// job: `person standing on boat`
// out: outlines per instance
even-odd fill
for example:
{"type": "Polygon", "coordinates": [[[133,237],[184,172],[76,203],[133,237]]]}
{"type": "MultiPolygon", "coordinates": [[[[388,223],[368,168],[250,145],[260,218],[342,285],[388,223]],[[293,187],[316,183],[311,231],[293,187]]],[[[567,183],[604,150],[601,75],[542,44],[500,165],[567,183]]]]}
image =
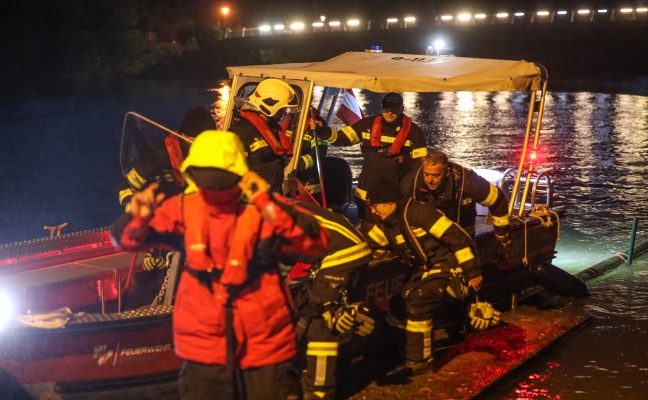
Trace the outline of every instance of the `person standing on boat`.
{"type": "Polygon", "coordinates": [[[466,314],[465,300],[468,296],[469,287],[478,292],[482,284],[481,270],[473,249],[473,240],[458,224],[454,223],[432,205],[416,201],[411,198],[403,198],[394,179],[387,177],[370,187],[367,193],[367,201],[371,211],[381,222],[371,226],[364,225],[363,232],[372,248],[383,248],[395,252],[408,267],[406,282],[392,299],[386,321],[397,336],[404,331],[405,341],[405,363],[397,370],[412,375],[424,374],[433,358],[433,321],[446,315],[448,310],[461,310],[462,324],[466,314]]]}
{"type": "Polygon", "coordinates": [[[289,260],[292,265],[296,261],[311,264],[309,283],[295,297],[298,321],[297,326],[297,340],[306,339],[306,368],[303,374],[304,400],[325,399],[332,400],[336,398],[337,376],[341,346],[349,341],[352,334],[367,336],[373,331],[375,322],[371,312],[361,298],[362,288],[368,264],[371,259],[371,251],[364,237],[343,215],[333,212],[311,203],[299,202],[300,206],[309,210],[330,233],[329,245],[326,250],[314,257],[300,257],[289,260]]]}
{"type": "Polygon", "coordinates": [[[238,135],[243,145],[248,158],[248,164],[251,170],[256,172],[269,183],[272,191],[281,193],[284,179],[284,169],[288,160],[292,155],[292,145],[290,137],[286,132],[287,127],[282,126],[281,122],[286,115],[288,108],[298,107],[298,101],[294,89],[288,84],[278,79],[270,78],[260,82],[247,101],[240,106],[239,111],[235,114],[228,130],[238,135]]]}
{"type": "MultiPolygon", "coordinates": [[[[216,124],[209,110],[203,107],[188,110],[176,132],[187,140],[169,133],[164,139],[163,145],[145,149],[141,149],[143,156],[136,165],[122,176],[118,184],[118,191],[119,201],[125,211],[129,212],[132,196],[154,182],[159,183],[159,190],[169,197],[179,193],[186,189],[186,184],[180,172],[180,166],[188,153],[190,144],[198,134],[204,131],[216,129],[216,124]]],[[[143,268],[148,271],[167,268],[170,264],[174,252],[153,247],[147,254],[142,263],[143,268]]]]}
{"type": "Polygon", "coordinates": [[[143,159],[120,179],[118,186],[118,195],[121,206],[128,212],[133,194],[141,190],[151,183],[156,182],[161,183],[161,188],[167,196],[175,195],[184,189],[184,181],[179,171],[181,165],[188,152],[191,141],[201,132],[216,129],[216,124],[210,112],[206,108],[200,107],[188,111],[176,132],[189,140],[183,140],[172,134],[167,135],[164,139],[164,147],[142,150],[147,157],[143,159]]]}
{"type": "Polygon", "coordinates": [[[499,244],[504,247],[510,246],[508,202],[503,191],[470,169],[449,161],[445,153],[441,151],[433,151],[422,158],[422,164],[419,169],[408,174],[401,182],[401,189],[403,196],[412,197],[416,200],[432,204],[454,222],[459,224],[470,236],[475,237],[476,202],[488,208],[492,217],[495,236],[499,244]]]}
{"type": "Polygon", "coordinates": [[[363,156],[363,166],[359,177],[355,195],[358,205],[358,210],[360,219],[368,218],[366,207],[367,188],[376,180],[388,175],[396,177],[398,183],[405,175],[419,167],[421,158],[427,154],[427,147],[424,133],[417,124],[404,114],[404,105],[403,98],[399,93],[389,92],[383,98],[381,108],[381,115],[366,117],[350,126],[346,126],[339,131],[314,122],[312,127],[316,128],[318,137],[333,145],[340,146],[348,146],[360,143],[363,156]]]}
{"type": "Polygon", "coordinates": [[[131,201],[131,213],[123,215],[111,229],[112,238],[123,248],[133,251],[161,243],[185,249],[186,265],[181,276],[173,314],[174,347],[177,355],[185,361],[180,377],[179,386],[181,399],[296,399],[299,395],[299,377],[291,362],[296,353],[295,327],[290,294],[279,272],[277,259],[281,253],[294,252],[307,256],[319,254],[328,245],[328,233],[309,212],[270,190],[267,182],[257,174],[248,170],[242,143],[234,133],[222,131],[205,131],[196,138],[181,168],[184,178],[198,186],[198,192],[177,195],[165,200],[156,183],[134,195],[131,201]]]}

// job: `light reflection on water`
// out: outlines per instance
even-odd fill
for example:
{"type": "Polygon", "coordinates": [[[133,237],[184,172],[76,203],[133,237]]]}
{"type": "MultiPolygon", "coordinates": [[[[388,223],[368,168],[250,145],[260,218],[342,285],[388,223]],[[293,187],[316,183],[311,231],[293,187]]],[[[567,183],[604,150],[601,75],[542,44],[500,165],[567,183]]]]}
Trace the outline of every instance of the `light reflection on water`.
{"type": "MultiPolygon", "coordinates": [[[[211,107],[220,118],[230,89],[221,82],[204,86],[145,84],[131,83],[127,86],[80,90],[2,105],[0,128],[3,133],[3,144],[0,148],[0,243],[42,236],[42,226],[69,221],[73,231],[109,225],[119,213],[115,184],[117,173],[121,122],[126,111],[136,111],[172,129],[177,128],[185,111],[201,105],[211,107]]],[[[581,92],[577,93],[549,93],[542,128],[540,167],[552,176],[555,187],[555,205],[567,210],[567,217],[561,221],[561,238],[555,264],[572,272],[580,271],[619,252],[626,252],[632,216],[643,218],[648,210],[644,175],[648,162],[648,97],[581,92]]],[[[592,296],[585,304],[596,317],[589,325],[559,343],[556,347],[502,384],[495,398],[641,398],[648,390],[648,261],[639,258],[631,267],[624,266],[591,285],[592,296]]],[[[453,160],[469,167],[503,169],[515,166],[527,120],[528,95],[519,93],[454,93],[424,94],[406,93],[406,113],[426,131],[429,147],[445,150],[453,160]]],[[[356,90],[357,97],[367,116],[379,112],[381,95],[356,90]]],[[[332,153],[345,155],[358,175],[361,159],[358,149],[331,149],[332,153]]],[[[638,243],[645,241],[645,221],[640,220],[638,243]]]]}

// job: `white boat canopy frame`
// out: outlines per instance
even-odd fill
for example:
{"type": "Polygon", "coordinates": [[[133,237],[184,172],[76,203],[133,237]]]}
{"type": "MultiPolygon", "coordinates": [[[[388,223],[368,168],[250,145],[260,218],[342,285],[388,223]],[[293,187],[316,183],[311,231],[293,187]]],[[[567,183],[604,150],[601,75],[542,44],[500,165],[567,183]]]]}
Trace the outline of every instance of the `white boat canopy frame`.
{"type": "Polygon", "coordinates": [[[254,76],[264,78],[272,78],[313,81],[318,86],[363,89],[378,93],[391,92],[445,92],[468,91],[529,91],[542,89],[542,82],[548,78],[546,69],[541,65],[525,61],[518,61],[387,53],[348,52],[331,59],[319,62],[227,67],[230,78],[237,76],[254,76]]]}
{"type": "MultiPolygon", "coordinates": [[[[320,86],[344,89],[351,88],[381,93],[390,92],[478,92],[524,91],[530,93],[529,110],[525,136],[509,207],[509,213],[522,215],[525,211],[525,206],[530,195],[532,207],[535,202],[535,193],[540,177],[535,170],[533,159],[537,150],[547,88],[548,73],[545,67],[534,62],[505,60],[389,53],[347,52],[331,59],[320,62],[241,66],[230,66],[227,70],[232,81],[232,93],[236,94],[243,85],[269,78],[281,79],[303,91],[300,107],[306,111],[311,103],[313,86],[320,86]]],[[[222,124],[229,127],[234,107],[233,98],[231,98],[222,124]]],[[[300,113],[296,137],[302,137],[307,113],[300,113]]],[[[293,157],[286,169],[286,180],[296,170],[298,157],[293,157]]],[[[296,140],[293,154],[300,154],[301,140],[296,140]]],[[[550,190],[551,182],[546,175],[547,186],[550,190]]]]}

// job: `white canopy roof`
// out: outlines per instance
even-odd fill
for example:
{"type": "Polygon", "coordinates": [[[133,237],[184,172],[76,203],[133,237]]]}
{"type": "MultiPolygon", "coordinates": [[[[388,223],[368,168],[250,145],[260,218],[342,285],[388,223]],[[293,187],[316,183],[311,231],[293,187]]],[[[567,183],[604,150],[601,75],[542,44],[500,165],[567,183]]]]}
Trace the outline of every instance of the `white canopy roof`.
{"type": "Polygon", "coordinates": [[[227,67],[231,79],[234,75],[301,80],[312,80],[316,85],[343,88],[365,89],[375,92],[444,92],[467,91],[518,91],[541,90],[542,80],[547,78],[545,69],[541,65],[525,61],[518,61],[387,53],[349,52],[322,62],[227,67]]]}

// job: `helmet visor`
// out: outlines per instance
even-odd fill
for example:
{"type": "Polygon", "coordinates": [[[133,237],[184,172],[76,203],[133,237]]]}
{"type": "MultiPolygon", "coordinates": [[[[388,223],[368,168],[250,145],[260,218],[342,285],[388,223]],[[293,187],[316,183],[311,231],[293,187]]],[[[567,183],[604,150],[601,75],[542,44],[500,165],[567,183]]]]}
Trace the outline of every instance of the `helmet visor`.
{"type": "Polygon", "coordinates": [[[217,168],[201,167],[192,167],[194,166],[187,168],[187,173],[198,187],[203,188],[217,190],[223,190],[231,188],[237,184],[242,177],[234,173],[217,168]]]}

